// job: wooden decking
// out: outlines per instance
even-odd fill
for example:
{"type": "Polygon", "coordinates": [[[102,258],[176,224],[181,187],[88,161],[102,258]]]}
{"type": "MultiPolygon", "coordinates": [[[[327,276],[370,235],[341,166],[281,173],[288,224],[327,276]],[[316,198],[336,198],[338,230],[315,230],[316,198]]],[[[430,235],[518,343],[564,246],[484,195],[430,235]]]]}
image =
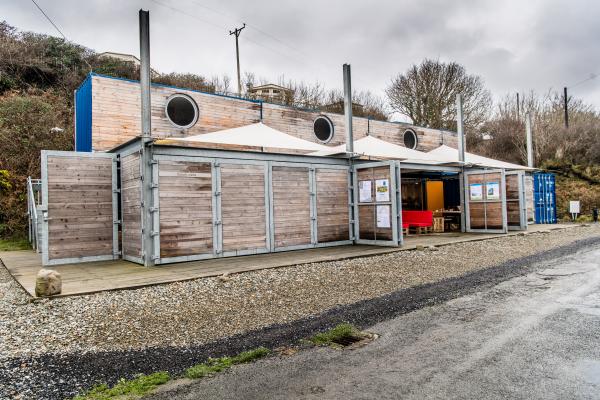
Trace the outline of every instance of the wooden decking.
{"type": "MultiPolygon", "coordinates": [[[[61,273],[63,281],[63,289],[62,296],[87,294],[102,291],[136,288],[151,285],[221,275],[225,273],[229,274],[317,262],[332,261],[415,249],[417,245],[430,246],[441,246],[462,242],[482,240],[505,236],[500,234],[481,234],[447,233],[419,236],[413,235],[406,237],[404,246],[400,248],[359,245],[342,246],[247,256],[225,258],[179,263],[148,268],[124,260],[94,262],[57,266],[51,267],[61,273]]],[[[0,258],[13,277],[30,295],[34,296],[35,277],[41,266],[41,256],[33,251],[15,251],[11,252],[0,252],[0,258]]],[[[529,227],[528,233],[567,228],[570,225],[535,225],[529,227]]],[[[507,235],[514,235],[519,232],[512,232],[507,235]]]]}

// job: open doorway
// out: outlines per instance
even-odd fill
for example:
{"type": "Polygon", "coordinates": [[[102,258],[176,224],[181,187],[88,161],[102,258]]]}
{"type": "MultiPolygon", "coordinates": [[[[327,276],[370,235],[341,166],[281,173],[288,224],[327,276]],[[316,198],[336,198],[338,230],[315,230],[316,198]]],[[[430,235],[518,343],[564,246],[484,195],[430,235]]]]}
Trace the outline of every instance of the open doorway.
{"type": "Polygon", "coordinates": [[[418,171],[407,170],[402,172],[401,187],[402,200],[403,234],[416,235],[451,232],[461,232],[461,187],[458,172],[418,171]]]}

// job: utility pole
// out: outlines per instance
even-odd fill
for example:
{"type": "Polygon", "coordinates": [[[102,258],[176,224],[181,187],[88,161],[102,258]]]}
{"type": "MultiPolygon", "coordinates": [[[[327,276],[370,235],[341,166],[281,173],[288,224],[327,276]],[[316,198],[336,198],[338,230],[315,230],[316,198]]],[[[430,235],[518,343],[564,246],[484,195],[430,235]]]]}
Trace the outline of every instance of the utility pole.
{"type": "Polygon", "coordinates": [[[238,93],[239,96],[241,96],[241,80],[240,69],[239,50],[239,46],[238,42],[239,34],[240,36],[242,30],[245,28],[246,24],[244,23],[242,27],[229,32],[230,35],[235,35],[236,50],[237,68],[238,93]]]}
{"type": "Polygon", "coordinates": [[[456,97],[457,126],[458,151],[458,156],[460,163],[465,162],[465,139],[464,128],[463,105],[462,94],[457,94],[456,97]]]}
{"type": "Polygon", "coordinates": [[[564,87],[564,112],[565,128],[567,128],[569,127],[568,106],[568,100],[567,87],[564,87]]]}
{"type": "Polygon", "coordinates": [[[344,98],[344,113],[346,133],[346,150],[351,156],[354,151],[353,142],[352,112],[352,100],[351,77],[351,68],[349,64],[343,64],[343,76],[344,98]]]}
{"type": "Polygon", "coordinates": [[[531,113],[529,112],[525,114],[526,134],[527,161],[527,166],[533,169],[534,165],[533,141],[532,130],[531,113]]]}
{"type": "Polygon", "coordinates": [[[517,116],[517,120],[520,120],[520,103],[519,94],[517,91],[516,96],[516,104],[517,104],[516,108],[517,116]]]}

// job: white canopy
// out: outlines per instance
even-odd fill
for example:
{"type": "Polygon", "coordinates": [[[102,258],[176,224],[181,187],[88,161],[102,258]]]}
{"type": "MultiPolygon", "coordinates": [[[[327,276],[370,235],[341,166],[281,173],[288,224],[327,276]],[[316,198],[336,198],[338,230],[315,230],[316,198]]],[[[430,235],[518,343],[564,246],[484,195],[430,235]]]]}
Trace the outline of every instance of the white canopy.
{"type": "MultiPolygon", "coordinates": [[[[391,143],[385,141],[372,136],[367,136],[354,141],[354,152],[361,155],[395,159],[407,162],[424,163],[443,163],[444,160],[439,161],[434,157],[427,153],[411,149],[391,143]]],[[[346,146],[343,144],[338,146],[328,148],[326,150],[310,154],[324,156],[336,154],[342,154],[346,152],[346,146]]]]}
{"type": "Polygon", "coordinates": [[[177,140],[193,142],[212,143],[269,148],[276,148],[309,151],[324,151],[330,149],[326,146],[295,137],[279,131],[261,123],[256,123],[236,128],[228,129],[210,133],[191,136],[177,140]]]}
{"type": "MultiPolygon", "coordinates": [[[[530,168],[526,166],[510,163],[481,156],[471,153],[465,152],[465,162],[468,163],[484,167],[509,169],[524,170],[532,170],[535,168],[530,168]]],[[[428,152],[428,154],[437,159],[447,162],[452,162],[459,163],[458,150],[454,148],[444,145],[439,146],[439,147],[428,152]]]]}

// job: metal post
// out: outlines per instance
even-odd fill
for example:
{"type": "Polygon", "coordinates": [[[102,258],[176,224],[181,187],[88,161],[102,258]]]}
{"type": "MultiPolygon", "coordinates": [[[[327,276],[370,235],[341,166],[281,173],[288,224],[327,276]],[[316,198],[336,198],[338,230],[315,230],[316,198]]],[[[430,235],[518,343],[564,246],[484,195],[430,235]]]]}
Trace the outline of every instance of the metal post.
{"type": "Polygon", "coordinates": [[[462,98],[461,94],[457,94],[456,98],[457,124],[458,148],[458,157],[460,162],[465,162],[465,145],[464,128],[463,113],[462,98]]]}
{"type": "Polygon", "coordinates": [[[149,11],[145,11],[140,8],[139,15],[140,53],[140,75],[141,97],[141,106],[142,112],[141,116],[142,136],[149,138],[151,135],[151,105],[150,82],[150,68],[149,25],[149,11]]]}
{"type": "Polygon", "coordinates": [[[246,24],[244,23],[242,27],[229,32],[230,35],[235,35],[236,51],[237,69],[238,91],[238,95],[241,96],[241,75],[240,71],[239,50],[239,45],[238,41],[239,35],[240,35],[242,30],[245,28],[246,24]]]}
{"type": "Polygon", "coordinates": [[[533,168],[534,166],[533,143],[532,133],[531,120],[531,114],[527,112],[525,121],[526,123],[526,135],[527,157],[527,163],[528,167],[533,168]]]}
{"type": "Polygon", "coordinates": [[[140,9],[139,13],[140,45],[140,76],[141,98],[141,125],[142,129],[141,142],[141,159],[142,169],[141,173],[142,185],[142,254],[145,267],[155,265],[154,252],[153,225],[153,200],[152,177],[151,119],[150,58],[149,12],[140,9]]]}
{"type": "Polygon", "coordinates": [[[568,98],[567,87],[564,87],[564,112],[565,128],[568,128],[569,126],[568,106],[568,98]]]}
{"type": "Polygon", "coordinates": [[[344,95],[344,111],[346,134],[346,152],[352,154],[353,152],[353,139],[352,116],[352,102],[351,79],[351,68],[349,64],[344,64],[343,67],[344,95]]]}

